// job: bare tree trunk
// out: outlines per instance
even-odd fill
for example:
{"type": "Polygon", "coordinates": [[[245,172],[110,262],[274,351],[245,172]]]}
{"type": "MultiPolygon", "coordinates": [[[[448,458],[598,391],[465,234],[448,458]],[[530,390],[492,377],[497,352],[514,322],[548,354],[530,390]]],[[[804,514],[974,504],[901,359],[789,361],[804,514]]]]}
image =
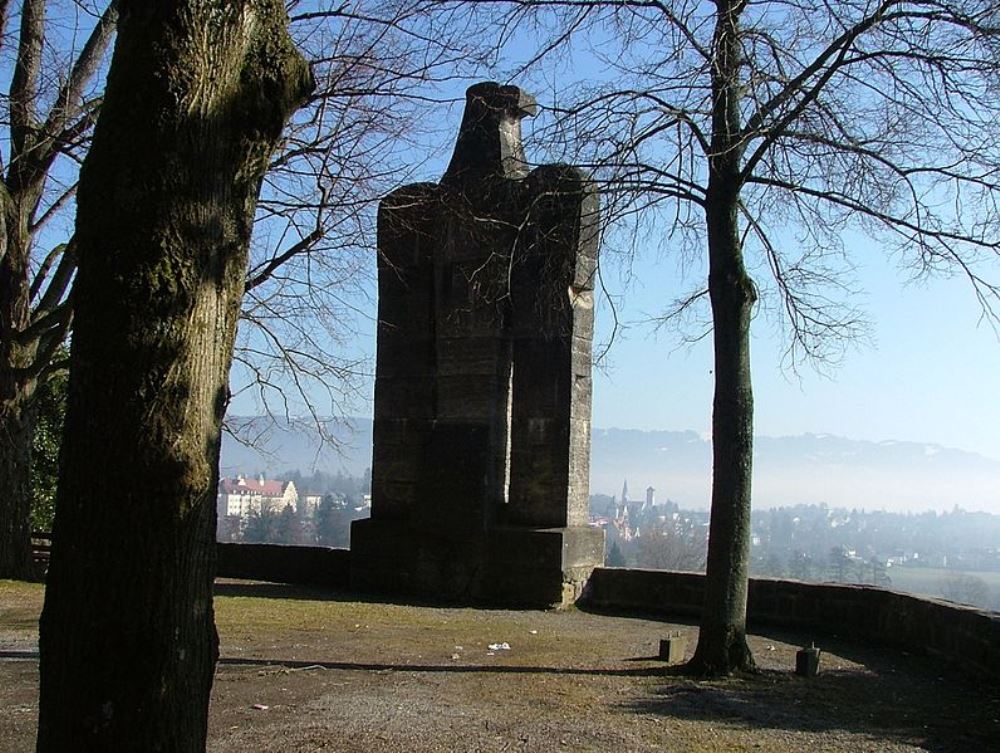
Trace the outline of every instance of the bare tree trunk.
{"type": "Polygon", "coordinates": [[[31,507],[30,456],[33,426],[31,412],[23,407],[26,401],[18,385],[4,385],[5,394],[0,405],[0,578],[27,580],[36,577],[32,559],[30,541],[30,511],[31,507]]]}
{"type": "MultiPolygon", "coordinates": [[[[50,174],[59,156],[86,133],[89,117],[84,114],[87,84],[97,75],[114,32],[116,17],[115,2],[110,2],[64,75],[46,69],[45,38],[47,0],[23,0],[20,4],[16,49],[5,104],[7,158],[6,173],[0,176],[0,577],[24,578],[35,575],[31,561],[29,517],[33,499],[31,456],[36,422],[35,392],[60,368],[52,363],[69,329],[72,312],[66,294],[73,277],[74,257],[65,243],[31,264],[44,216],[61,206],[69,194],[42,206],[50,174]],[[58,78],[58,86],[49,86],[58,78]]],[[[0,5],[0,20],[5,21],[6,2],[0,5]]],[[[14,33],[4,39],[5,48],[13,41],[14,33]]]]}
{"type": "Polygon", "coordinates": [[[30,403],[36,382],[29,376],[36,349],[19,341],[29,322],[29,305],[27,284],[28,252],[25,223],[21,223],[22,210],[4,190],[0,203],[0,243],[4,246],[0,250],[0,578],[29,579],[35,576],[31,555],[29,518],[31,503],[30,465],[33,427],[30,403]],[[25,232],[18,232],[23,224],[25,232]]]}
{"type": "Polygon", "coordinates": [[[755,296],[754,286],[744,270],[737,232],[734,202],[732,207],[710,208],[709,241],[711,259],[709,284],[714,326],[715,389],[713,407],[713,478],[709,543],[706,573],[706,590],[697,649],[689,668],[701,674],[724,674],[753,670],[754,662],[746,642],[746,616],[748,584],[752,461],[753,401],[750,372],[749,343],[750,315],[755,296]]]}
{"type": "Polygon", "coordinates": [[[745,3],[719,1],[715,42],[716,58],[713,68],[713,138],[706,206],[709,254],[709,288],[713,317],[715,384],[713,408],[713,480],[705,597],[697,648],[688,668],[700,674],[723,674],[754,669],[754,662],[746,642],[746,614],[748,586],[753,426],[753,404],[749,350],[750,317],[757,294],[745,269],[738,223],[741,156],[739,98],[739,15],[745,3]]]}
{"type": "Polygon", "coordinates": [[[220,429],[254,210],[264,169],[287,119],[312,88],[310,72],[287,36],[285,11],[280,0],[182,0],[160,3],[122,1],[118,36],[99,123],[80,180],[76,236],[79,257],[69,393],[49,580],[41,623],[39,751],[204,751],[208,701],[217,649],[212,602],[216,494],[220,429]]]}

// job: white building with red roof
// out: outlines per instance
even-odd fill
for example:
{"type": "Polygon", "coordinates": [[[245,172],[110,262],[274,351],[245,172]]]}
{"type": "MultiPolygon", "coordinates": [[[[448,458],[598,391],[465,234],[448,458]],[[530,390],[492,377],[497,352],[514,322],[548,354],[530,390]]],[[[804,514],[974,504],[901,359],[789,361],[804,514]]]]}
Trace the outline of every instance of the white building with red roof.
{"type": "Polygon", "coordinates": [[[267,480],[262,476],[257,479],[248,479],[242,476],[233,479],[224,478],[220,480],[218,495],[218,507],[219,515],[245,517],[253,512],[260,514],[266,511],[279,512],[290,504],[297,512],[299,497],[293,481],[267,480]]]}

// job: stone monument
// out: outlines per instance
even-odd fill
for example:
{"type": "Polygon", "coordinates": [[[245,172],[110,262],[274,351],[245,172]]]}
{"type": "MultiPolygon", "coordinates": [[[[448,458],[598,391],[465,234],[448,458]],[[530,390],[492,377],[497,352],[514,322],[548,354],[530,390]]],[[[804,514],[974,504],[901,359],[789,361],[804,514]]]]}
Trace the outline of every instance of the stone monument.
{"type": "Polygon", "coordinates": [[[483,82],[470,88],[453,157],[440,183],[406,185],[381,201],[378,218],[378,319],[371,518],[352,525],[351,578],[356,589],[544,607],[573,601],[592,569],[603,562],[603,532],[588,525],[591,376],[594,288],[598,243],[598,199],[592,183],[576,168],[557,164],[528,171],[520,135],[521,118],[536,114],[535,100],[515,87],[483,82]]]}

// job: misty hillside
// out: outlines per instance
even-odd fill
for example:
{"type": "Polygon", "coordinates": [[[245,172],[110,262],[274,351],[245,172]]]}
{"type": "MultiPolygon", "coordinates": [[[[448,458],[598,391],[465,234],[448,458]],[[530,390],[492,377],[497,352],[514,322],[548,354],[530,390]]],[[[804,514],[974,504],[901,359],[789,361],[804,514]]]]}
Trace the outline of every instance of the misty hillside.
{"type": "MultiPolygon", "coordinates": [[[[930,444],[896,441],[869,442],[828,435],[811,434],[789,437],[756,437],[754,506],[760,508],[801,503],[873,509],[913,510],[962,508],[1000,513],[1000,462],[975,454],[930,444]]],[[[708,507],[711,472],[711,445],[693,431],[644,431],[612,428],[593,431],[591,482],[592,493],[619,494],[624,480],[628,480],[630,497],[641,498],[647,486],[654,486],[658,500],[669,498],[688,508],[708,507]]],[[[223,436],[222,475],[262,472],[274,477],[289,469],[339,471],[359,476],[371,463],[371,419],[359,418],[327,423],[324,430],[336,443],[320,444],[315,426],[306,421],[293,425],[260,417],[228,419],[240,434],[256,438],[256,447],[242,446],[229,435],[223,436]]]]}

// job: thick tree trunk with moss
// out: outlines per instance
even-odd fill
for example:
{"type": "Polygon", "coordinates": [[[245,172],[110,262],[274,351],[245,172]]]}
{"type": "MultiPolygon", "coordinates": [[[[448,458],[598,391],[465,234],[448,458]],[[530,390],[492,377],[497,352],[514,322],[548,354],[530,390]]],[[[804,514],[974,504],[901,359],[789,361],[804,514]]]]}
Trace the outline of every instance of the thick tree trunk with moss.
{"type": "Polygon", "coordinates": [[[739,97],[739,16],[745,3],[719,1],[714,46],[716,57],[713,66],[713,135],[708,188],[705,201],[709,259],[709,289],[713,318],[715,385],[713,408],[713,479],[705,596],[698,643],[688,669],[699,674],[714,675],[753,670],[754,662],[746,641],[746,615],[748,586],[752,460],[753,412],[749,346],[750,318],[757,294],[745,268],[738,224],[741,157],[739,97]]]}
{"type": "Polygon", "coordinates": [[[122,1],[119,32],[100,118],[80,180],[76,237],[79,257],[68,405],[49,580],[41,623],[39,752],[153,751],[204,751],[208,701],[217,649],[212,603],[216,493],[220,427],[255,204],[264,170],[288,116],[312,89],[310,71],[288,38],[281,0],[122,1]]]}

